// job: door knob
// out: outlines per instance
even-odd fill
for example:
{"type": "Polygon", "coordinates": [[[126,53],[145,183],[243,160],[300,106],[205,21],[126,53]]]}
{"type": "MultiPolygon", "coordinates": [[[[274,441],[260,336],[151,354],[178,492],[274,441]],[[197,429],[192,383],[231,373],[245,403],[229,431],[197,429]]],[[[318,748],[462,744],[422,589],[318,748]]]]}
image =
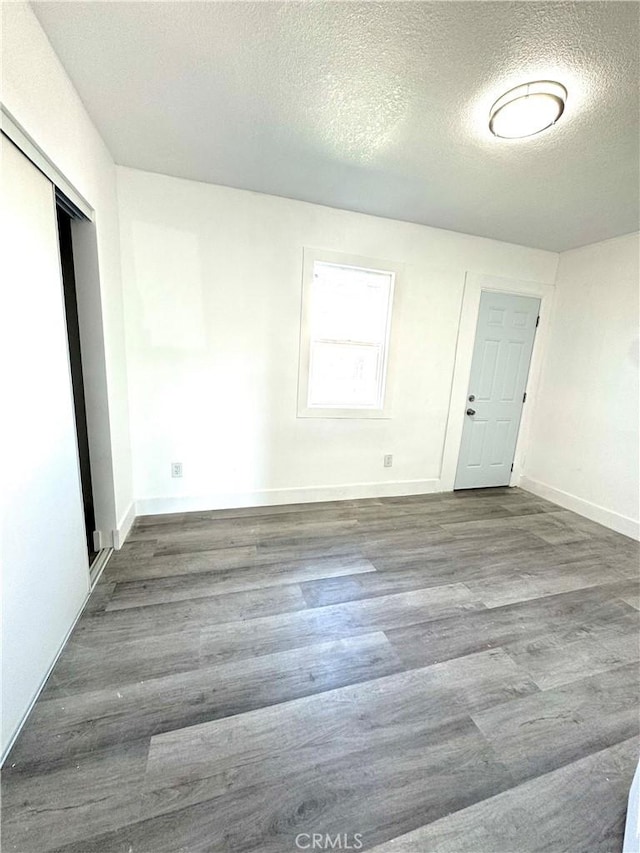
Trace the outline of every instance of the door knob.
{"type": "Polygon", "coordinates": [[[466,410],[466,414],[470,416],[472,416],[476,414],[476,411],[474,410],[475,409],[469,408],[466,410]]]}
{"type": "Polygon", "coordinates": [[[469,402],[471,402],[475,401],[475,395],[471,394],[468,398],[469,402]]]}

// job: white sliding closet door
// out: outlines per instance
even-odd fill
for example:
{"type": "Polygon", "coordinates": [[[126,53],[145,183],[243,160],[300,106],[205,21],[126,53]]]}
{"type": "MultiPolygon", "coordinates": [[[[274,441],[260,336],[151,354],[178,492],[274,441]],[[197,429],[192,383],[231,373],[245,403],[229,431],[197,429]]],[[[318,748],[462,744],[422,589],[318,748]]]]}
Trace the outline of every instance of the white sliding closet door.
{"type": "Polygon", "coordinates": [[[0,355],[2,417],[0,423],[3,437],[1,474],[3,506],[2,543],[2,749],[3,753],[29,707],[88,593],[89,579],[62,288],[53,184],[11,143],[2,136],[1,250],[0,355]]]}

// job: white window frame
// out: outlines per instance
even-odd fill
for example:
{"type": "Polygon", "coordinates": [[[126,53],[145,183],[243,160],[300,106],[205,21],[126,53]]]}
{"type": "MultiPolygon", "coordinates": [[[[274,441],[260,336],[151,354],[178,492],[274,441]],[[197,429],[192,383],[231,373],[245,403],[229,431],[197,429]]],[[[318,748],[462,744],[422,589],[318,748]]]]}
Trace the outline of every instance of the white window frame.
{"type": "Polygon", "coordinates": [[[298,395],[297,417],[303,418],[354,419],[387,419],[392,417],[392,390],[396,360],[399,296],[402,286],[403,265],[390,261],[341,253],[333,251],[305,248],[303,252],[303,269],[301,323],[299,356],[298,395]],[[314,266],[316,262],[356,268],[385,273],[392,273],[394,277],[390,309],[390,317],[387,338],[385,364],[383,368],[383,405],[379,408],[332,408],[308,407],[310,355],[311,347],[311,294],[314,266]]]}

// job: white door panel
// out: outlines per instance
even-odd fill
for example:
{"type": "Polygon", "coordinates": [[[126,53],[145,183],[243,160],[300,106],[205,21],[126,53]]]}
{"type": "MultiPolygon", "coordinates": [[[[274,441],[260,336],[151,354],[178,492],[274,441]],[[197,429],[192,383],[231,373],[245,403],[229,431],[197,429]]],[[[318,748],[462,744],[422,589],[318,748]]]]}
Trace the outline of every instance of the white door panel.
{"type": "Polygon", "coordinates": [[[2,750],[8,746],[90,589],[71,382],[53,185],[14,145],[2,136],[2,192],[0,197],[1,273],[0,393],[4,408],[3,428],[4,434],[2,532],[2,750]]]}
{"type": "Polygon", "coordinates": [[[467,399],[465,420],[454,489],[458,489],[508,485],[512,466],[540,304],[540,299],[512,294],[482,291],[467,399]]]}

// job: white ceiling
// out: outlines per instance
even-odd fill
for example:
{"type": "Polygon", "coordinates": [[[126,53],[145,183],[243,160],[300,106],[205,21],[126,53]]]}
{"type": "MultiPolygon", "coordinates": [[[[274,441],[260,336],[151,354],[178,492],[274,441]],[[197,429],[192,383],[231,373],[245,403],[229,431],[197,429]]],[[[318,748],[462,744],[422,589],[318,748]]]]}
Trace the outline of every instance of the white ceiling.
{"type": "Polygon", "coordinates": [[[563,250],[638,229],[639,120],[638,115],[638,3],[634,2],[157,2],[34,2],[34,10],[118,164],[299,199],[554,250],[563,250]],[[564,116],[555,128],[529,140],[497,140],[487,130],[488,109],[495,98],[516,84],[542,78],[559,80],[570,92],[564,116]]]}

